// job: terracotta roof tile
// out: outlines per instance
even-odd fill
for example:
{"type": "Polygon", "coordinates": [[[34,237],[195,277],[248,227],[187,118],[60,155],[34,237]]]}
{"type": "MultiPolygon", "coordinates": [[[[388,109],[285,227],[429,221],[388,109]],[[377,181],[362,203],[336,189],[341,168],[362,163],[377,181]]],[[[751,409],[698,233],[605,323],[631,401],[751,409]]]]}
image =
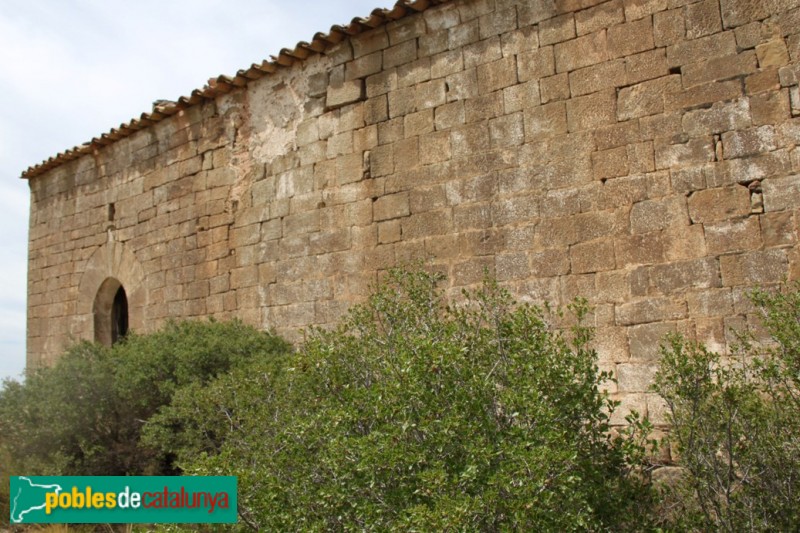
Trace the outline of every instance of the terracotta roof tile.
{"type": "Polygon", "coordinates": [[[348,25],[333,25],[327,33],[319,32],[315,34],[310,42],[300,41],[292,49],[284,48],[275,56],[258,64],[252,64],[249,68],[240,70],[232,77],[221,75],[215,78],[211,78],[206,86],[193,90],[189,96],[181,96],[175,101],[157,101],[150,113],[145,113],[85,143],[62,152],[36,165],[30,167],[22,173],[21,178],[31,179],[61,165],[87,154],[100,147],[108,145],[150,126],[182,110],[231,91],[234,87],[242,87],[253,81],[304,60],[313,55],[322,53],[347,38],[386,24],[450,0],[398,0],[391,9],[375,8],[367,18],[355,17],[348,25]]]}

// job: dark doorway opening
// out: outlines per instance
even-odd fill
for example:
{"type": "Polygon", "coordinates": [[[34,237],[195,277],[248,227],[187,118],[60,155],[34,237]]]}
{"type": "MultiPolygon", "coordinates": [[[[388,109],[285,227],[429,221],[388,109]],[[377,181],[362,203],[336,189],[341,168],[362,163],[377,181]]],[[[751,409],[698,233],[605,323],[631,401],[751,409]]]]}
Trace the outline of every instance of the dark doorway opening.
{"type": "Polygon", "coordinates": [[[109,277],[103,282],[98,290],[93,307],[95,341],[110,346],[124,338],[129,330],[129,314],[127,293],[122,285],[117,279],[109,277]]]}
{"type": "Polygon", "coordinates": [[[116,343],[128,333],[128,306],[127,297],[124,288],[120,286],[115,295],[112,306],[111,315],[112,338],[111,339],[112,344],[116,343]]]}

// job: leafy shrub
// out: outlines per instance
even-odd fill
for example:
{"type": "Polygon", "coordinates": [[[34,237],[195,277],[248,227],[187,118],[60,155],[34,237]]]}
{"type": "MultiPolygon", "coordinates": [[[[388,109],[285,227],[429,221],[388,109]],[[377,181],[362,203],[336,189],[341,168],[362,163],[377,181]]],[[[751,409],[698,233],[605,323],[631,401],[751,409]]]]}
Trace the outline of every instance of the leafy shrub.
{"type": "Polygon", "coordinates": [[[735,531],[793,531],[800,522],[800,369],[800,290],[784,294],[759,291],[753,294],[753,301],[761,312],[763,325],[772,343],[754,343],[752,337],[744,336],[731,357],[725,357],[675,335],[662,350],[661,368],[656,379],[655,389],[666,401],[670,409],[672,429],[669,440],[678,453],[678,464],[685,468],[680,480],[668,489],[665,507],[671,507],[672,526],[681,529],[735,531]]]}
{"type": "MultiPolygon", "coordinates": [[[[193,322],[169,322],[161,331],[147,335],[130,335],[111,348],[84,342],[73,346],[52,366],[29,374],[24,382],[6,380],[0,392],[0,444],[17,472],[32,475],[106,475],[167,474],[176,472],[172,454],[142,444],[140,437],[143,429],[151,418],[162,409],[167,409],[175,394],[185,388],[199,387],[220,375],[254,360],[274,360],[290,350],[284,341],[238,322],[193,322]]],[[[179,423],[168,429],[175,435],[182,430],[179,423]]],[[[168,432],[161,428],[165,439],[168,432]]]]}
{"type": "MultiPolygon", "coordinates": [[[[174,419],[161,418],[166,428],[176,420],[192,420],[184,435],[192,435],[179,461],[188,473],[239,475],[241,516],[247,524],[269,530],[401,529],[406,530],[589,530],[638,528],[643,523],[649,491],[630,466],[643,450],[633,441],[611,436],[608,416],[615,406],[601,390],[607,375],[598,372],[588,329],[577,325],[564,335],[550,327],[546,310],[516,304],[492,282],[466,297],[466,304],[450,308],[444,303],[438,277],[421,272],[394,271],[366,304],[353,309],[336,331],[319,331],[282,371],[259,364],[224,375],[191,394],[177,393],[173,402],[174,419]],[[205,444],[206,433],[222,439],[218,454],[205,444]]],[[[583,303],[571,306],[579,318],[586,312],[583,303]]]]}

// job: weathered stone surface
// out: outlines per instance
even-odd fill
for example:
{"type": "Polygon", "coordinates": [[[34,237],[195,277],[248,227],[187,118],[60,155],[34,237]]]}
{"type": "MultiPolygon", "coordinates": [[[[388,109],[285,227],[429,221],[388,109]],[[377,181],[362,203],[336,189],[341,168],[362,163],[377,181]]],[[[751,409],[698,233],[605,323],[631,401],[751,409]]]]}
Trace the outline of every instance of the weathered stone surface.
{"type": "Polygon", "coordinates": [[[607,46],[606,33],[605,29],[600,31],[565,42],[556,44],[554,49],[555,57],[556,72],[567,72],[608,60],[609,56],[607,46]]]}
{"type": "Polygon", "coordinates": [[[664,341],[664,337],[669,334],[677,331],[675,323],[671,322],[663,322],[661,323],[655,323],[645,324],[628,327],[627,330],[629,341],[629,349],[631,360],[637,360],[654,361],[658,360],[660,353],[660,344],[664,341]]]}
{"type": "Polygon", "coordinates": [[[780,282],[786,274],[787,268],[787,256],[785,250],[779,249],[749,252],[735,255],[727,255],[720,257],[723,285],[732,287],[744,285],[756,285],[780,282]]]}
{"type": "Polygon", "coordinates": [[[746,187],[734,185],[730,187],[709,189],[696,192],[688,199],[689,214],[693,223],[702,223],[733,219],[749,215],[751,210],[750,193],[746,187]]]}
{"type": "Polygon", "coordinates": [[[762,244],[758,219],[754,217],[749,217],[744,219],[722,222],[714,224],[704,224],[705,236],[709,253],[716,255],[727,253],[751,250],[760,248],[762,244]]]}
{"type": "Polygon", "coordinates": [[[32,366],[52,360],[72,335],[94,339],[93,308],[101,281],[114,276],[129,290],[131,323],[149,332],[169,317],[234,317],[300,339],[299,327],[334,324],[350,304],[363,300],[384,269],[421,258],[450,276],[449,295],[480,281],[488,269],[521,301],[563,303],[578,295],[591,301],[603,365],[621,378],[610,390],[626,403],[663,419],[663,407],[647,393],[660,339],[666,332],[680,331],[724,352],[739,315],[754,313],[743,295],[755,285],[800,278],[797,220],[800,191],[800,78],[797,0],[551,0],[528,2],[466,0],[409,9],[403,18],[355,36],[346,36],[331,49],[198,104],[31,179],[28,347],[32,366]]]}

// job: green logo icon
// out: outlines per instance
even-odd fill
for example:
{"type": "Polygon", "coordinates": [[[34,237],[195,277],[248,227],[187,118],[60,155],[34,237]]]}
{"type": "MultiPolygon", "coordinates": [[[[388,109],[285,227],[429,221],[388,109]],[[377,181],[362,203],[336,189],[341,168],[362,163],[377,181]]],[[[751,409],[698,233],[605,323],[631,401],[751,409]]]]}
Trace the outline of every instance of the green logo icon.
{"type": "Polygon", "coordinates": [[[10,478],[10,520],[11,524],[40,523],[234,523],[237,519],[237,478],[226,476],[189,477],[143,476],[120,477],[116,476],[80,476],[64,477],[19,476],[10,478]]]}

